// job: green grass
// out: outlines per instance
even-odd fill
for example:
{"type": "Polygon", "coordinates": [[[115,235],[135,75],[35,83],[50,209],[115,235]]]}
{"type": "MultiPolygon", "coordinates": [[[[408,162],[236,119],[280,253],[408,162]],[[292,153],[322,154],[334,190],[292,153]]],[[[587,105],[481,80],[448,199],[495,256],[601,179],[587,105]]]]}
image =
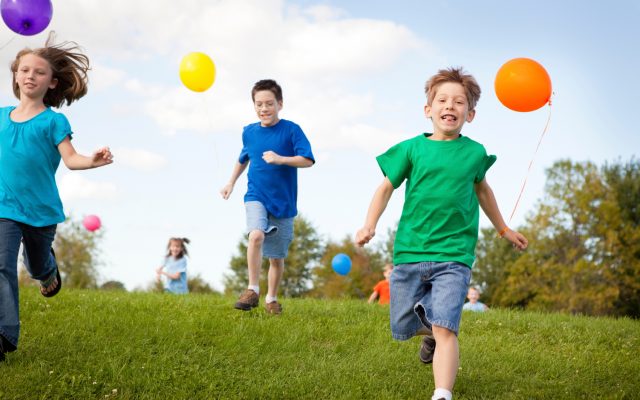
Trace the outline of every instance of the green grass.
{"type": "MultiPolygon", "coordinates": [[[[234,299],[209,295],[172,296],[159,294],[65,290],[53,299],[42,298],[33,287],[21,290],[22,333],[19,351],[7,355],[7,362],[0,365],[0,399],[299,399],[429,399],[433,389],[432,368],[420,363],[417,356],[419,338],[397,343],[390,338],[387,308],[358,301],[283,300],[284,312],[282,316],[267,316],[261,307],[248,313],[232,309],[234,299]]],[[[464,313],[460,333],[461,365],[454,391],[455,399],[637,399],[640,395],[640,321],[496,310],[482,314],[464,313]]]]}

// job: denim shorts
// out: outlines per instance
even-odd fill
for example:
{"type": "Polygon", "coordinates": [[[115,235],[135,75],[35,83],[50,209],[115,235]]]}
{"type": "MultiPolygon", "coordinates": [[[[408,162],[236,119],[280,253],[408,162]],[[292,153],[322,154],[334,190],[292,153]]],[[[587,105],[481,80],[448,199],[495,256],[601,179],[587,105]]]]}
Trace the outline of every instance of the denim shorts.
{"type": "Polygon", "coordinates": [[[463,264],[456,262],[422,262],[409,264],[400,264],[394,267],[390,280],[390,323],[393,338],[397,340],[406,340],[416,335],[417,331],[424,326],[431,330],[433,325],[448,329],[457,335],[464,302],[471,276],[471,269],[463,264]]]}
{"type": "Polygon", "coordinates": [[[263,245],[263,256],[270,258],[286,258],[289,246],[293,238],[293,223],[295,217],[285,218],[277,218],[270,214],[268,212],[262,203],[258,201],[250,201],[245,202],[246,216],[246,222],[247,226],[246,231],[247,236],[252,231],[259,230],[265,233],[265,237],[263,245]]]}

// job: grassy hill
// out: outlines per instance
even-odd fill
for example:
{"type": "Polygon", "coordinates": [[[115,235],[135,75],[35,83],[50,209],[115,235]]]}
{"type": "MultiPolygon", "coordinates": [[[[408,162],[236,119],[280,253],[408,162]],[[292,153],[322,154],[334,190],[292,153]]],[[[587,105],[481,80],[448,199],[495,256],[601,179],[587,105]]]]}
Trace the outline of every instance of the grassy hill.
{"type": "MultiPolygon", "coordinates": [[[[280,316],[267,316],[261,307],[251,312],[241,312],[231,308],[235,299],[208,295],[169,296],[161,294],[64,290],[56,298],[44,299],[33,287],[21,291],[22,332],[19,352],[8,354],[6,363],[0,364],[0,399],[373,399],[429,399],[433,389],[432,369],[418,362],[419,338],[404,342],[392,341],[388,326],[388,308],[353,300],[333,301],[306,299],[283,301],[284,313],[280,316]]],[[[455,399],[640,399],[640,321],[497,310],[482,314],[464,313],[460,333],[461,365],[454,391],[455,399]]]]}

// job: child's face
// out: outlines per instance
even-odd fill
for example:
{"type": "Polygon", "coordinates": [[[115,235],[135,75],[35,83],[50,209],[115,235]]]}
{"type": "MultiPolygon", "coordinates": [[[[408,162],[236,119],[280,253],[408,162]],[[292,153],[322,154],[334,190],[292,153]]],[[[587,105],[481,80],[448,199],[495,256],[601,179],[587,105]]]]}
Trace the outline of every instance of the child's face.
{"type": "Polygon", "coordinates": [[[470,301],[470,302],[474,303],[478,301],[479,297],[479,293],[477,290],[473,289],[469,289],[467,297],[470,301]]]}
{"type": "Polygon", "coordinates": [[[21,97],[24,96],[31,98],[43,98],[47,91],[54,88],[57,84],[57,79],[53,79],[52,75],[53,73],[49,62],[43,58],[34,54],[25,54],[20,59],[18,67],[15,76],[15,80],[20,89],[21,97]]]}
{"type": "Polygon", "coordinates": [[[469,111],[469,105],[464,88],[461,84],[454,82],[445,82],[436,89],[436,93],[431,104],[425,106],[425,115],[432,120],[434,131],[434,139],[438,139],[457,138],[465,122],[471,122],[475,115],[475,110],[469,111]]]}
{"type": "Polygon", "coordinates": [[[392,268],[385,268],[383,272],[383,274],[386,280],[389,280],[392,273],[392,268]]]}
{"type": "Polygon", "coordinates": [[[180,243],[175,241],[172,241],[170,244],[169,249],[171,256],[175,257],[179,255],[182,251],[182,247],[180,243]]]}
{"type": "Polygon", "coordinates": [[[269,90],[263,90],[255,93],[254,98],[254,107],[261,124],[261,126],[266,127],[272,126],[279,122],[278,114],[282,107],[282,102],[276,100],[275,94],[269,90]]]}

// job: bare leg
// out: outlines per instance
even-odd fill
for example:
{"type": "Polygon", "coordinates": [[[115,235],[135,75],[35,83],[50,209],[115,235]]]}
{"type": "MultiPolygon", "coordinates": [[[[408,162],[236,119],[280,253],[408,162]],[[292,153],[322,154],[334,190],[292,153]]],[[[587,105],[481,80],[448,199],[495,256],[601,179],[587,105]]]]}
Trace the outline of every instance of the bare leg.
{"type": "Polygon", "coordinates": [[[443,388],[452,391],[454,385],[459,364],[459,357],[458,340],[455,333],[445,328],[433,325],[432,327],[436,343],[435,352],[433,362],[433,370],[435,385],[436,388],[443,388]]]}
{"type": "Polygon", "coordinates": [[[258,286],[261,266],[262,262],[262,247],[265,237],[263,232],[259,230],[250,231],[247,250],[248,275],[250,286],[258,286]]]}
{"type": "Polygon", "coordinates": [[[276,297],[277,295],[279,286],[282,278],[284,267],[284,259],[280,258],[270,258],[270,267],[268,273],[268,295],[272,297],[276,297]]]}

